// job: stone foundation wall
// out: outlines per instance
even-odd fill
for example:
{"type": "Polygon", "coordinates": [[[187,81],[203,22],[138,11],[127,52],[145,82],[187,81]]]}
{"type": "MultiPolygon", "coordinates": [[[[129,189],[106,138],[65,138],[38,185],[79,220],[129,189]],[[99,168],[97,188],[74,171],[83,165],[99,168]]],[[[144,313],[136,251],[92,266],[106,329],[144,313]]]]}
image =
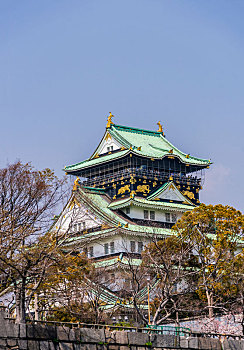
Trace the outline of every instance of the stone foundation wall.
{"type": "Polygon", "coordinates": [[[190,337],[188,338],[170,335],[160,335],[121,331],[112,331],[105,329],[77,328],[73,329],[62,326],[53,326],[37,324],[25,325],[18,325],[3,319],[0,322],[0,349],[41,350],[145,350],[178,349],[191,350],[195,349],[216,350],[244,350],[244,340],[225,339],[221,342],[219,339],[190,337]]]}

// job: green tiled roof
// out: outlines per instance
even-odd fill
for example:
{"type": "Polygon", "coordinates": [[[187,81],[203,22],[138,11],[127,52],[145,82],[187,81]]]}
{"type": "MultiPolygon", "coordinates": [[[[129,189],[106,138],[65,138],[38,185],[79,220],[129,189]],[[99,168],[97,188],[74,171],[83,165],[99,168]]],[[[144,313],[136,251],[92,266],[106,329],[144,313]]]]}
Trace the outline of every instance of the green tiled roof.
{"type": "Polygon", "coordinates": [[[125,229],[132,232],[136,232],[147,233],[152,234],[157,236],[157,235],[161,236],[159,235],[165,236],[172,235],[172,230],[164,228],[148,226],[134,225],[129,225],[129,228],[125,229]]]}
{"type": "Polygon", "coordinates": [[[65,246],[71,246],[71,245],[83,242],[87,240],[89,241],[92,239],[100,239],[102,234],[103,238],[105,235],[118,234],[136,235],[139,234],[150,234],[154,235],[158,237],[162,237],[169,236],[173,234],[171,230],[170,229],[155,227],[144,226],[138,225],[129,225],[128,229],[124,227],[120,228],[116,227],[109,229],[93,232],[85,234],[82,234],[78,236],[71,237],[65,241],[65,246]],[[121,232],[116,231],[118,230],[119,228],[121,232]]]}
{"type": "Polygon", "coordinates": [[[157,159],[161,159],[166,156],[174,156],[180,159],[183,163],[202,166],[206,166],[211,164],[210,160],[202,159],[191,156],[189,156],[181,151],[173,145],[159,132],[127,127],[119,125],[112,124],[108,130],[111,135],[121,146],[127,149],[99,156],[99,157],[90,159],[65,167],[64,171],[70,172],[79,170],[123,157],[129,153],[131,153],[145,157],[157,159]]]}
{"type": "Polygon", "coordinates": [[[111,233],[115,231],[115,228],[111,228],[109,229],[98,231],[88,233],[79,235],[80,236],[75,236],[71,237],[68,239],[66,239],[65,245],[67,246],[71,245],[75,242],[76,243],[79,241],[83,241],[89,239],[90,239],[97,236],[98,238],[101,234],[104,235],[108,233],[111,233]]]}
{"type": "Polygon", "coordinates": [[[141,263],[141,259],[138,259],[132,258],[128,260],[128,258],[123,257],[122,261],[120,261],[119,262],[118,257],[111,259],[105,259],[98,261],[95,262],[95,267],[108,267],[116,264],[119,263],[127,265],[131,264],[131,265],[135,266],[139,266],[141,263]]]}
{"type": "Polygon", "coordinates": [[[127,224],[127,221],[108,208],[108,206],[109,202],[105,199],[106,197],[100,193],[97,193],[92,190],[85,191],[80,188],[79,187],[77,194],[80,198],[82,200],[92,208],[97,215],[100,215],[100,217],[106,219],[104,220],[116,226],[119,223],[123,224],[127,224]]]}
{"type": "Polygon", "coordinates": [[[109,228],[76,236],[71,237],[66,241],[65,245],[68,246],[92,239],[99,239],[103,235],[112,235],[117,234],[136,235],[151,234],[160,237],[168,236],[173,234],[171,230],[166,228],[138,225],[129,220],[119,215],[114,209],[118,206],[129,205],[131,200],[133,204],[142,206],[150,205],[154,208],[159,207],[161,210],[164,207],[173,210],[181,209],[188,210],[192,209],[192,206],[181,204],[161,202],[151,202],[146,199],[138,197],[119,200],[111,203],[104,194],[99,191],[94,191],[94,189],[79,187],[75,194],[77,200],[85,205],[92,210],[95,215],[100,218],[103,222],[108,224],[109,228]]]}
{"type": "Polygon", "coordinates": [[[187,159],[187,154],[183,153],[173,145],[164,137],[162,133],[158,132],[145,130],[141,129],[133,128],[112,124],[109,130],[112,137],[113,137],[125,147],[127,148],[131,147],[133,148],[133,152],[139,155],[155,158],[161,158],[167,155],[174,155],[181,159],[185,163],[197,165],[206,165],[210,164],[210,160],[202,159],[191,156],[187,159]],[[173,154],[169,153],[170,150],[173,150],[173,154]],[[141,147],[141,150],[138,150],[138,147],[141,147]]]}
{"type": "Polygon", "coordinates": [[[96,158],[90,159],[77,163],[73,165],[67,166],[63,169],[68,172],[71,171],[81,170],[81,169],[96,165],[122,157],[129,153],[129,150],[124,150],[122,151],[116,152],[111,154],[107,154],[103,156],[96,158]]]}
{"type": "Polygon", "coordinates": [[[157,189],[159,190],[154,191],[151,195],[146,198],[149,200],[150,200],[156,197],[157,197],[157,195],[167,188],[172,182],[170,181],[171,182],[167,182],[163,184],[160,188],[157,189]]]}
{"type": "Polygon", "coordinates": [[[141,197],[136,197],[132,198],[128,198],[116,200],[115,202],[110,203],[108,207],[115,210],[116,209],[127,207],[127,206],[132,205],[146,207],[163,210],[165,207],[165,210],[170,210],[168,209],[175,210],[191,210],[195,207],[192,205],[183,204],[177,203],[173,203],[157,201],[153,201],[145,199],[141,197]]]}

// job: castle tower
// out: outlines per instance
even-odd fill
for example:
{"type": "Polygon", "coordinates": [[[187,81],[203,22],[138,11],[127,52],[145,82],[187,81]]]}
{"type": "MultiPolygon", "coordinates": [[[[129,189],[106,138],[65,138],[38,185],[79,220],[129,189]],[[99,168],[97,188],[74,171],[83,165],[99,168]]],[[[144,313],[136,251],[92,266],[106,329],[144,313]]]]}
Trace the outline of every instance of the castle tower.
{"type": "Polygon", "coordinates": [[[90,219],[84,217],[81,222],[73,222],[73,232],[84,241],[87,234],[94,233],[99,242],[99,247],[87,245],[89,257],[104,258],[123,253],[122,241],[120,245],[114,240],[109,239],[108,229],[116,229],[116,235],[122,234],[129,252],[140,254],[143,247],[150,239],[150,232],[160,235],[167,235],[169,230],[185,211],[190,210],[200,203],[199,192],[202,188],[204,169],[209,168],[211,161],[194,157],[179,150],[166,139],[160,122],[158,122],[158,131],[152,131],[118,125],[112,122],[112,115],[110,112],[105,133],[99,144],[89,159],[76,164],[65,167],[66,174],[75,176],[80,178],[76,182],[74,194],[76,200],[90,215],[90,219]],[[129,231],[134,238],[124,238],[130,236],[129,231]],[[93,215],[98,222],[91,219],[93,215]],[[137,232],[137,238],[133,235],[137,232]]]}
{"type": "MultiPolygon", "coordinates": [[[[94,152],[89,159],[76,164],[65,167],[66,174],[76,177],[71,198],[60,215],[56,225],[69,234],[69,240],[65,248],[78,252],[85,251],[89,258],[93,259],[96,267],[105,270],[102,282],[106,285],[107,276],[110,276],[109,293],[106,287],[99,297],[107,309],[117,307],[118,303],[131,309],[131,304],[124,303],[122,298],[118,297],[118,291],[129,289],[126,273],[129,264],[139,264],[142,251],[146,245],[154,239],[162,239],[172,234],[171,228],[184,212],[191,210],[200,203],[199,195],[204,179],[204,170],[210,166],[211,161],[194,157],[179,150],[167,140],[160,122],[158,122],[158,130],[152,131],[118,125],[113,123],[112,119],[113,115],[109,114],[105,133],[94,152]]],[[[97,291],[94,285],[94,296],[97,291]]]]}

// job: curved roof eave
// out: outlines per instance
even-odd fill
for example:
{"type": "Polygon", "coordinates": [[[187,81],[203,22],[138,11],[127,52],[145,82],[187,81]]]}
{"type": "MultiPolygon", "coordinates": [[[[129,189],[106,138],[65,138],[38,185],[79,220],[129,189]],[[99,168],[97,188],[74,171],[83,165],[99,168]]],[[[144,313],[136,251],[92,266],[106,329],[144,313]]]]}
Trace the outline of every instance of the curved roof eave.
{"type": "Polygon", "coordinates": [[[101,163],[105,163],[122,157],[130,153],[134,154],[138,156],[153,159],[161,160],[166,157],[173,157],[177,159],[183,164],[195,166],[206,167],[212,164],[210,160],[194,157],[184,153],[181,151],[165,138],[161,132],[155,132],[147,130],[125,127],[120,125],[112,124],[111,127],[107,128],[98,146],[89,159],[66,167],[63,170],[69,173],[74,172],[97,165],[101,163]],[[111,154],[107,154],[96,157],[94,156],[102,141],[107,133],[110,133],[113,138],[123,147],[125,147],[125,150],[116,151],[111,154]],[[143,143],[143,147],[140,147],[141,143],[143,143]]]}
{"type": "Polygon", "coordinates": [[[113,160],[119,159],[131,153],[132,154],[145,158],[157,160],[162,160],[165,158],[170,157],[174,157],[178,159],[181,163],[195,166],[199,166],[206,167],[212,164],[212,163],[207,160],[204,161],[206,162],[201,161],[195,162],[190,161],[188,162],[183,160],[180,156],[175,154],[167,153],[160,157],[153,157],[150,155],[143,154],[138,151],[135,149],[131,150],[127,149],[125,150],[113,153],[109,155],[99,156],[101,157],[86,160],[82,162],[77,163],[73,165],[68,166],[62,169],[68,173],[78,171],[87,168],[91,167],[96,166],[101,163],[105,163],[109,162],[113,160]]]}

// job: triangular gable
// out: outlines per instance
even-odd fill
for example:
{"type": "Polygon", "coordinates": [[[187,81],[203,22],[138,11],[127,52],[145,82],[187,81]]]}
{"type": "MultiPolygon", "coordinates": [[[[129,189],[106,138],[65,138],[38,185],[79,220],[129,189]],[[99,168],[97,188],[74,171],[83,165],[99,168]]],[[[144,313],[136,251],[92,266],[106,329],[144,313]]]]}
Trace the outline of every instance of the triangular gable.
{"type": "Polygon", "coordinates": [[[100,227],[103,229],[108,228],[105,221],[101,219],[98,215],[92,211],[90,207],[80,201],[74,193],[69,200],[65,207],[54,224],[51,230],[57,230],[61,233],[69,232],[70,233],[76,233],[81,232],[86,233],[86,231],[92,230],[100,227]]]}
{"type": "Polygon", "coordinates": [[[100,155],[108,153],[122,148],[124,149],[123,145],[118,142],[110,133],[107,129],[103,137],[98,146],[90,158],[91,159],[98,157],[100,155]]]}
{"type": "Polygon", "coordinates": [[[146,198],[149,200],[161,200],[159,199],[165,200],[181,202],[187,203],[191,205],[193,205],[191,201],[184,196],[178,189],[175,184],[172,181],[167,183],[162,186],[155,192],[148,197],[146,198]]]}
{"type": "Polygon", "coordinates": [[[97,191],[92,188],[92,190],[84,190],[85,188],[80,187],[76,193],[77,197],[76,197],[78,201],[88,207],[91,211],[96,217],[101,219],[104,224],[110,227],[116,227],[123,226],[128,224],[128,220],[127,220],[122,216],[117,213],[113,212],[108,206],[111,201],[110,197],[109,197],[103,193],[97,193],[97,191]]]}

